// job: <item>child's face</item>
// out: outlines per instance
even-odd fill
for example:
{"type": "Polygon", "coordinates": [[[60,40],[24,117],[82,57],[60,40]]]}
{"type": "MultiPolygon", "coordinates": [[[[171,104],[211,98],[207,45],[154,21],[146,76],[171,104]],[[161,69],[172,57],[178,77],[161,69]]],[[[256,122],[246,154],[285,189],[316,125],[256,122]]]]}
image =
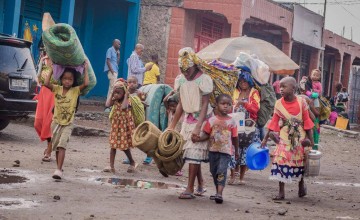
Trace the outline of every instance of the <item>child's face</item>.
{"type": "Polygon", "coordinates": [[[224,98],[221,98],[217,104],[218,113],[223,116],[227,115],[230,111],[231,113],[232,104],[232,100],[227,97],[222,97],[224,98]]]}
{"type": "Polygon", "coordinates": [[[127,81],[129,90],[133,91],[137,89],[138,85],[137,80],[133,78],[129,78],[131,79],[127,79],[129,80],[127,81]]]}
{"type": "Polygon", "coordinates": [[[115,88],[113,94],[113,99],[115,100],[119,100],[123,99],[123,98],[125,94],[125,92],[123,88],[115,88]]]}
{"type": "Polygon", "coordinates": [[[311,80],[314,81],[320,81],[321,75],[319,71],[313,71],[311,74],[311,80]]]}
{"type": "Polygon", "coordinates": [[[68,89],[72,87],[74,83],[74,75],[70,72],[64,72],[62,78],[61,77],[61,82],[63,86],[63,87],[68,89]]]}
{"type": "Polygon", "coordinates": [[[191,67],[184,71],[184,70],[180,68],[180,69],[182,73],[182,75],[183,73],[185,77],[188,78],[194,75],[195,71],[196,71],[196,67],[194,66],[191,67]]]}
{"type": "Polygon", "coordinates": [[[280,84],[280,93],[282,96],[283,97],[288,97],[292,95],[294,95],[295,91],[295,89],[294,85],[293,85],[287,81],[281,81],[280,84]]]}
{"type": "Polygon", "coordinates": [[[177,104],[176,102],[170,102],[168,106],[169,111],[172,111],[170,112],[175,113],[176,112],[177,104]]]}

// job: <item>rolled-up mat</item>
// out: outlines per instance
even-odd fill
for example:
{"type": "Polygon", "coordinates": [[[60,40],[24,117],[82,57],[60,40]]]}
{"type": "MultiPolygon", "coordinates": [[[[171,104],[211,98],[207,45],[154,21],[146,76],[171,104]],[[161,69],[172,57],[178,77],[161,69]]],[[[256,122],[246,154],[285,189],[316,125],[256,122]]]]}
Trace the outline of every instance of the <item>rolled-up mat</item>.
{"type": "Polygon", "coordinates": [[[180,133],[174,130],[167,130],[161,134],[158,141],[158,149],[154,151],[156,158],[162,163],[157,164],[159,169],[169,175],[174,175],[180,170],[181,170],[184,164],[183,157],[183,146],[185,141],[180,133]]]}
{"type": "Polygon", "coordinates": [[[152,123],[148,121],[144,121],[146,122],[141,123],[135,130],[132,136],[132,142],[133,146],[138,148],[142,151],[146,153],[147,153],[152,150],[155,150],[158,146],[158,141],[160,134],[161,136],[161,131],[152,123]]]}
{"type": "MultiPolygon", "coordinates": [[[[71,26],[67,24],[60,23],[54,25],[50,27],[42,33],[42,37],[45,48],[46,48],[47,54],[54,63],[65,66],[78,66],[83,64],[87,58],[84,52],[83,48],[79,39],[75,31],[71,26]]],[[[97,80],[93,69],[89,61],[88,73],[89,77],[89,84],[87,88],[82,91],[82,95],[86,95],[91,89],[95,87],[97,80]]],[[[84,79],[84,75],[82,73],[81,77],[78,77],[78,85],[82,84],[84,79]]]]}

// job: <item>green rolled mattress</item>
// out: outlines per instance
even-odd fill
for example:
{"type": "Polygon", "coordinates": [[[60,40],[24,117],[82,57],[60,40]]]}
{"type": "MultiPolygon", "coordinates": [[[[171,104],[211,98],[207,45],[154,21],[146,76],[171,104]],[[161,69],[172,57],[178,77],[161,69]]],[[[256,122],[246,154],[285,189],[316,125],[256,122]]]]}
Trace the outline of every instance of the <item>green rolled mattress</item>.
{"type": "Polygon", "coordinates": [[[167,127],[167,121],[168,121],[165,108],[163,102],[164,97],[172,91],[172,89],[170,86],[163,84],[151,84],[153,85],[148,85],[144,86],[139,89],[142,92],[146,94],[146,98],[145,102],[149,105],[146,109],[146,120],[151,122],[161,130],[164,131],[167,127]]]}
{"type": "MultiPolygon", "coordinates": [[[[67,66],[75,66],[82,65],[87,57],[84,52],[83,48],[79,39],[75,31],[72,26],[63,23],[59,23],[52,26],[47,30],[42,33],[42,39],[48,55],[52,61],[56,64],[67,66]]],[[[86,95],[89,91],[95,87],[97,80],[93,69],[89,60],[88,76],[89,74],[89,84],[87,88],[82,91],[82,95],[86,95]]],[[[82,84],[84,79],[82,74],[81,77],[78,77],[78,83],[82,84]]]]}

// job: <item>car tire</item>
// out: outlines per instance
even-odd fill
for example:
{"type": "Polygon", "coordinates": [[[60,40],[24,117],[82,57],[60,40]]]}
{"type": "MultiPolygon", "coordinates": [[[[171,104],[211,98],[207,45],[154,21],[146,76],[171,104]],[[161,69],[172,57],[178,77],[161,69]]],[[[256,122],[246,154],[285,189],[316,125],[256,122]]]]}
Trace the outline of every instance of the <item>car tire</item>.
{"type": "Polygon", "coordinates": [[[10,122],[10,120],[8,119],[0,119],[0,131],[6,128],[10,122]]]}

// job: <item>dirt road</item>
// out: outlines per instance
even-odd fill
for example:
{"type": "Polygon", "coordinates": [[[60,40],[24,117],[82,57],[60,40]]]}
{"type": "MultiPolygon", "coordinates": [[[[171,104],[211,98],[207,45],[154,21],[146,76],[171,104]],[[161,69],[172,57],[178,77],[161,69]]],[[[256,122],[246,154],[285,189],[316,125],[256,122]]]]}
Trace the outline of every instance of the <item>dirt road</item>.
{"type": "MultiPolygon", "coordinates": [[[[135,174],[126,173],[126,165],[120,164],[125,154],[118,152],[116,162],[117,175],[113,175],[100,172],[108,164],[109,150],[106,137],[72,137],[66,157],[64,170],[65,180],[61,182],[56,182],[50,177],[55,168],[55,161],[49,163],[41,162],[41,158],[45,144],[40,143],[33,128],[23,125],[12,124],[0,134],[0,201],[0,219],[173,219],[327,219],[360,219],[360,156],[359,139],[353,139],[340,137],[335,133],[322,133],[321,151],[325,154],[322,159],[321,176],[315,179],[307,179],[308,195],[304,198],[297,198],[297,184],[286,185],[286,201],[275,203],[271,198],[276,194],[278,183],[268,180],[269,168],[260,172],[249,171],[246,175],[247,185],[226,186],[224,194],[225,203],[220,206],[209,200],[209,196],[214,193],[214,189],[207,164],[202,167],[208,191],[203,197],[185,201],[177,198],[186,182],[187,171],[183,177],[174,177],[164,178],[158,173],[155,164],[149,166],[141,165],[135,174]],[[125,181],[125,179],[140,180],[175,184],[166,189],[166,185],[154,183],[150,189],[142,189],[130,186],[124,187],[115,184],[136,185],[136,181],[125,181]],[[23,181],[24,179],[15,178],[10,175],[16,175],[27,178],[26,182],[11,184],[1,184],[7,181],[23,181]],[[15,160],[19,160],[21,167],[12,167],[15,160]],[[2,168],[12,169],[13,173],[9,173],[2,168]]],[[[141,162],[145,155],[138,150],[134,150],[136,161],[141,162]]]]}

